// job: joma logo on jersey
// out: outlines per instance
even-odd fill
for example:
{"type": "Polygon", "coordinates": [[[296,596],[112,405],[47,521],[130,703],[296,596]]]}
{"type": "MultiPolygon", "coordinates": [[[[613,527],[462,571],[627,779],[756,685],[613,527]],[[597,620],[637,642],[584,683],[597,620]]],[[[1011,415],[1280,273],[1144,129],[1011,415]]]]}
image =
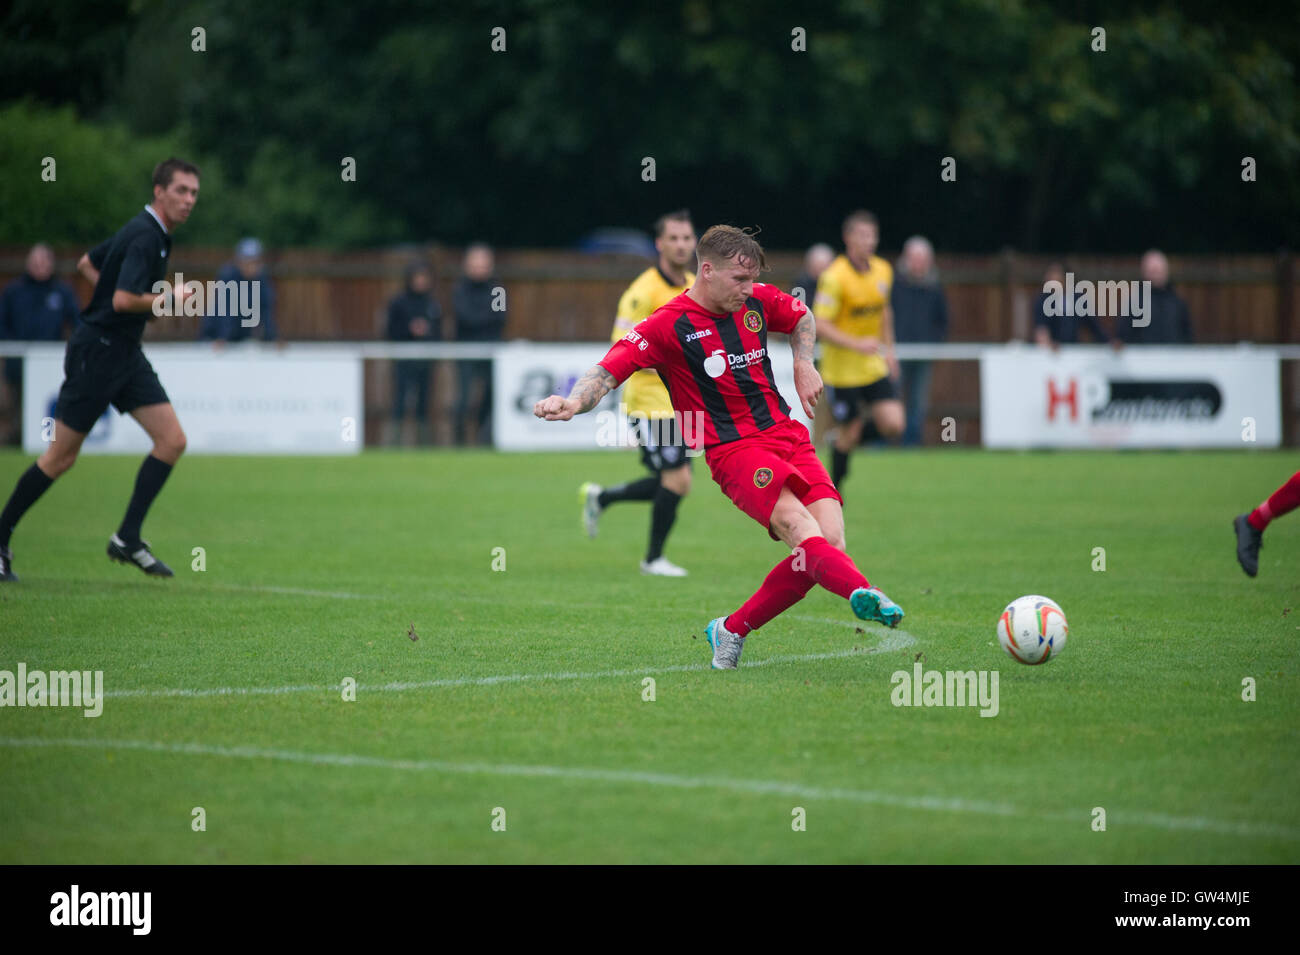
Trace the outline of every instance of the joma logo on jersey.
{"type": "Polygon", "coordinates": [[[687,342],[695,341],[701,338],[711,336],[713,333],[711,329],[705,329],[700,331],[694,332],[686,335],[684,340],[687,342]]]}

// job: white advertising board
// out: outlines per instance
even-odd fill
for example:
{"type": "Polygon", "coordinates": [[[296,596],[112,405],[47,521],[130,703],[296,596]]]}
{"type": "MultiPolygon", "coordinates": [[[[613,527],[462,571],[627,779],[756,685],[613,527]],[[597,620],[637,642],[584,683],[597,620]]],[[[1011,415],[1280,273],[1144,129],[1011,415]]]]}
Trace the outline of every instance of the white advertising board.
{"type": "Polygon", "coordinates": [[[1106,346],[1065,346],[1054,352],[1035,346],[1013,345],[987,349],[980,360],[982,444],[991,448],[1063,447],[1070,448],[1278,447],[1282,435],[1279,357],[1274,351],[1241,347],[1127,347],[1116,353],[1106,346]]]}
{"type": "MultiPolygon", "coordinates": [[[[260,346],[229,346],[218,352],[209,345],[145,345],[145,351],[173,405],[186,435],[189,453],[313,454],[334,455],[359,453],[363,444],[362,360],[357,356],[294,356],[291,348],[283,352],[260,346]]],[[[63,377],[63,345],[29,349],[25,359],[23,445],[27,453],[41,453],[63,377]]],[[[83,453],[145,453],[152,447],[149,438],[135,421],[110,408],[98,421],[83,444],[83,453]]]]}

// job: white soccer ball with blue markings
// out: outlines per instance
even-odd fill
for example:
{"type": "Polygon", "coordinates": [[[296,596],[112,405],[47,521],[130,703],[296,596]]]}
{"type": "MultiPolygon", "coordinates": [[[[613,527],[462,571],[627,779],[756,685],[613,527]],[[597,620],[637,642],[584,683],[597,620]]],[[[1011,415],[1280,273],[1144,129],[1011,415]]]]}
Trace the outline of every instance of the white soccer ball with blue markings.
{"type": "Polygon", "coordinates": [[[1017,599],[1007,606],[998,621],[997,633],[1000,644],[1009,655],[1021,663],[1035,665],[1047,662],[1063,650],[1068,637],[1068,625],[1062,609],[1055,601],[1040,595],[1028,595],[1017,599]]]}

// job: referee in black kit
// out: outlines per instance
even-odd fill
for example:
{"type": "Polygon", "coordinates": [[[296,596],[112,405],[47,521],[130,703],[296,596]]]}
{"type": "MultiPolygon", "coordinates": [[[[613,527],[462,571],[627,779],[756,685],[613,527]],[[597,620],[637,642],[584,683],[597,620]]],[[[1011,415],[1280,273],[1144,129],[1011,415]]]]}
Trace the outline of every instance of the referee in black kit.
{"type": "MultiPolygon", "coordinates": [[[[154,557],[140,535],[145,515],[186,446],[186,439],[167,395],[140,346],[146,322],[152,316],[155,301],[173,293],[153,294],[152,286],[166,276],[174,228],[188,220],[199,191],[199,169],[194,165],[172,157],[153,170],[153,200],[115,235],[83,256],[76,267],[95,286],[92,297],[82,316],[82,323],[68,342],[64,363],[65,377],[56,405],[54,439],[39,458],[19,479],[0,516],[0,581],[16,581],[9,542],[17,522],[58,477],[73,465],[87,434],[110,404],[136,418],[155,444],[140,468],[126,513],[106,552],[111,559],[136,566],[149,575],[171,577],[173,571],[154,557]]],[[[170,314],[176,314],[187,292],[176,288],[170,314]]]]}

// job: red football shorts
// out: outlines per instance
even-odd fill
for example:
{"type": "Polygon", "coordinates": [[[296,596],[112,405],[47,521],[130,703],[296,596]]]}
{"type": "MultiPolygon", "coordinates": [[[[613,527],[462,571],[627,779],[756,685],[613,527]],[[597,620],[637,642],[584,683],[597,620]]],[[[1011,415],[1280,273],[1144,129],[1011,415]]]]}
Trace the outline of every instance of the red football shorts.
{"type": "Polygon", "coordinates": [[[814,449],[807,428],[793,420],[787,420],[756,435],[712,447],[705,454],[713,479],[738,508],[766,528],[773,539],[777,539],[770,529],[770,519],[783,487],[787,486],[805,506],[822,499],[832,499],[842,504],[842,500],[814,449]]]}

